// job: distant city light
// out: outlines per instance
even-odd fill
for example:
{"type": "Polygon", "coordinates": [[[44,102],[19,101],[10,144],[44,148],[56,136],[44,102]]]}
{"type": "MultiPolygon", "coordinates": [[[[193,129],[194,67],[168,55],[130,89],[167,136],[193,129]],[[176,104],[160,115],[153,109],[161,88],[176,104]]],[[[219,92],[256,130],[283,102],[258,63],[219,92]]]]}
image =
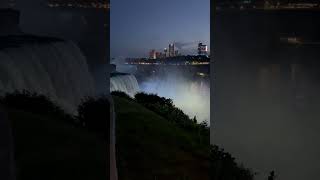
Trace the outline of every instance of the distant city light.
{"type": "Polygon", "coordinates": [[[272,1],[264,0],[266,1],[255,1],[243,0],[245,1],[235,2],[222,2],[217,4],[216,9],[217,10],[237,9],[241,10],[250,9],[272,10],[293,9],[291,10],[298,9],[320,9],[320,2],[314,3],[316,2],[298,2],[294,3],[290,2],[272,1]]]}
{"type": "Polygon", "coordinates": [[[110,4],[105,1],[99,0],[48,0],[48,4],[47,5],[52,8],[63,7],[67,7],[72,8],[70,7],[79,8],[87,8],[104,9],[110,9],[110,4]]]}

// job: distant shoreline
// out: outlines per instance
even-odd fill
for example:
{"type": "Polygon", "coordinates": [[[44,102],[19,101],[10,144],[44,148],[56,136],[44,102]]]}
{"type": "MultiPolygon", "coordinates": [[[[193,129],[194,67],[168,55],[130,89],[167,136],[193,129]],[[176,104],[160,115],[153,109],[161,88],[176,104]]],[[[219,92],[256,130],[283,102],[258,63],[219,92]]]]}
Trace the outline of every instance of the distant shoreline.
{"type": "Polygon", "coordinates": [[[135,58],[129,59],[131,58],[126,59],[125,64],[130,65],[209,65],[210,63],[210,57],[208,56],[198,55],[200,56],[193,56],[190,55],[186,56],[181,56],[171,57],[156,59],[139,58],[135,58]]]}

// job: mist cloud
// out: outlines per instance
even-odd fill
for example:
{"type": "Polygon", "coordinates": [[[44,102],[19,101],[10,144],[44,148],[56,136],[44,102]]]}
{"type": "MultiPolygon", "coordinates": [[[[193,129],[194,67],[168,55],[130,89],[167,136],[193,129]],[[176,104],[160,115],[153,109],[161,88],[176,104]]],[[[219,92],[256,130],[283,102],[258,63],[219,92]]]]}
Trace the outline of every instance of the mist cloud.
{"type": "Polygon", "coordinates": [[[170,71],[166,71],[165,76],[158,76],[150,79],[141,83],[140,88],[143,91],[150,93],[155,93],[162,97],[171,98],[176,106],[182,110],[188,115],[192,117],[196,116],[199,122],[206,120],[210,123],[210,88],[209,81],[194,81],[187,78],[182,73],[170,71]]]}

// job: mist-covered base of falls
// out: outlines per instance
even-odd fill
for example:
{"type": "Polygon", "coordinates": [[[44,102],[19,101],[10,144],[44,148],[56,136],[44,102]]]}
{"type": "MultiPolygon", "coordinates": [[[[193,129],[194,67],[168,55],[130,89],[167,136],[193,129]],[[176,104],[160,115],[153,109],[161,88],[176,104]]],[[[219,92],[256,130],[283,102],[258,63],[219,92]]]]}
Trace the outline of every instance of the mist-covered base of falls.
{"type": "MultiPolygon", "coordinates": [[[[118,59],[118,62],[112,62],[116,64],[116,70],[118,71],[132,74],[132,78],[136,79],[137,77],[138,84],[136,84],[136,80],[133,80],[131,83],[138,85],[140,92],[156,94],[159,96],[172,99],[175,106],[179,108],[190,117],[193,118],[195,115],[198,121],[198,122],[207,121],[210,125],[210,82],[209,78],[196,76],[195,75],[198,71],[208,73],[208,67],[168,67],[170,66],[161,67],[157,66],[153,67],[149,67],[130,65],[123,65],[125,59],[118,59]]],[[[111,86],[115,86],[115,79],[111,77],[111,86]]],[[[119,87],[121,83],[117,85],[117,87],[125,92],[127,88],[120,88],[119,87]]],[[[132,92],[131,95],[137,92],[137,90],[132,92]]]]}
{"type": "Polygon", "coordinates": [[[142,82],[140,86],[142,91],[147,93],[151,93],[158,94],[159,96],[168,98],[172,99],[175,106],[179,108],[184,112],[191,118],[195,116],[199,122],[206,121],[210,122],[210,87],[208,83],[203,81],[194,81],[188,80],[182,77],[176,77],[172,77],[164,78],[159,77],[155,78],[142,82]]]}

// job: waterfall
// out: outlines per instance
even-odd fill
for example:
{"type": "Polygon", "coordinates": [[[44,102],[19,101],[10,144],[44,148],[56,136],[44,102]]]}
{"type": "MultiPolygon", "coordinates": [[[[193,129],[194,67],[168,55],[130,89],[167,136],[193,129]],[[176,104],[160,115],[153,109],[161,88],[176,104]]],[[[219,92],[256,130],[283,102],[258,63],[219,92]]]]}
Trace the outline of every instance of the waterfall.
{"type": "MultiPolygon", "coordinates": [[[[9,42],[7,47],[3,46],[0,50],[0,94],[2,95],[7,92],[12,92],[16,90],[26,90],[46,95],[69,113],[76,114],[76,107],[84,96],[92,95],[95,93],[94,86],[94,81],[89,71],[87,63],[85,58],[78,47],[74,43],[67,41],[48,39],[44,41],[34,38],[27,38],[19,37],[19,42],[15,36],[10,44],[9,42]],[[11,46],[12,42],[16,45],[11,46]]],[[[8,37],[1,37],[0,39],[8,39],[8,37]]]]}
{"type": "Polygon", "coordinates": [[[134,75],[122,73],[112,73],[110,80],[110,91],[120,91],[124,92],[129,95],[133,97],[139,90],[139,86],[137,80],[134,75]]]}

